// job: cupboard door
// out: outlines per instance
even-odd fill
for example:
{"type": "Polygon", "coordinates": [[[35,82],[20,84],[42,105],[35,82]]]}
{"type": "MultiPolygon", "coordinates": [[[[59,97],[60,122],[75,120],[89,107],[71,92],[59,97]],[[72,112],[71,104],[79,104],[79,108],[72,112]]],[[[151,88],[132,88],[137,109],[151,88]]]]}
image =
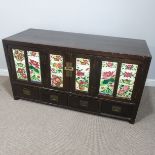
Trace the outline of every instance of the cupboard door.
{"type": "Polygon", "coordinates": [[[75,80],[75,90],[83,92],[88,92],[89,86],[90,69],[90,59],[84,58],[76,58],[76,70],[75,77],[76,75],[75,80]]]}
{"type": "Polygon", "coordinates": [[[58,90],[68,90],[69,88],[69,76],[68,78],[67,73],[64,68],[65,68],[65,67],[67,63],[68,61],[69,63],[69,54],[64,54],[66,53],[59,50],[59,49],[54,50],[54,48],[49,54],[50,48],[47,53],[46,54],[46,55],[48,58],[46,63],[47,67],[46,67],[48,71],[47,72],[47,77],[48,75],[47,82],[47,87],[58,90]]]}
{"type": "Polygon", "coordinates": [[[18,82],[22,82],[31,84],[36,85],[44,85],[45,78],[46,77],[42,76],[42,68],[44,68],[44,63],[43,63],[45,60],[43,56],[41,51],[31,47],[13,46],[9,46],[9,54],[11,65],[12,70],[11,72],[13,79],[13,80],[17,80],[18,82]]]}
{"type": "Polygon", "coordinates": [[[41,73],[40,57],[40,53],[36,51],[27,51],[28,62],[28,66],[30,75],[30,78],[31,82],[36,82],[40,83],[42,82],[41,73]]]}
{"type": "Polygon", "coordinates": [[[74,55],[72,60],[73,64],[73,68],[74,68],[73,72],[72,83],[72,92],[88,94],[90,94],[90,93],[91,87],[90,89],[91,83],[91,78],[94,78],[90,75],[92,75],[93,60],[91,56],[81,55],[74,55]]]}
{"type": "Polygon", "coordinates": [[[135,80],[138,68],[138,65],[136,64],[122,63],[121,65],[121,69],[119,79],[118,87],[117,91],[117,95],[115,96],[126,99],[131,99],[133,91],[135,80]]]}
{"type": "Polygon", "coordinates": [[[15,70],[16,72],[16,76],[17,80],[21,80],[28,81],[27,72],[26,66],[25,55],[25,51],[21,49],[13,48],[12,47],[12,52],[11,50],[13,57],[15,70]]]}
{"type": "Polygon", "coordinates": [[[50,77],[51,85],[52,87],[63,88],[64,84],[63,69],[64,59],[62,55],[55,54],[51,54],[49,55],[50,59],[50,77]]]}
{"type": "Polygon", "coordinates": [[[99,94],[102,95],[106,95],[113,96],[114,89],[116,76],[117,68],[118,64],[117,62],[109,61],[102,61],[101,70],[100,83],[99,90],[99,94]]]}

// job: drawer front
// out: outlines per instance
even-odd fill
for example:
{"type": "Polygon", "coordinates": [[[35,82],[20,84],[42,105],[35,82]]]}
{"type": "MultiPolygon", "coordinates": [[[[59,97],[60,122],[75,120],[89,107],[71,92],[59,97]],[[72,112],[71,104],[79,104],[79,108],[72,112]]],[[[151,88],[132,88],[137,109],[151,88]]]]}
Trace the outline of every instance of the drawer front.
{"type": "Polygon", "coordinates": [[[68,104],[67,105],[68,99],[67,94],[53,91],[54,90],[50,90],[40,89],[40,93],[41,99],[42,100],[49,103],[50,104],[56,104],[63,105],[67,106],[68,104]]]}
{"type": "Polygon", "coordinates": [[[31,86],[22,85],[18,84],[14,84],[13,86],[15,90],[15,93],[17,97],[21,97],[29,99],[39,100],[39,88],[38,88],[31,86]]]}
{"type": "Polygon", "coordinates": [[[72,95],[70,96],[69,97],[69,106],[80,110],[84,110],[94,112],[99,112],[99,103],[98,101],[88,97],[84,97],[72,95]]]}
{"type": "Polygon", "coordinates": [[[102,102],[101,105],[101,113],[105,113],[119,116],[127,117],[131,117],[132,115],[133,109],[133,105],[122,105],[118,103],[108,102],[102,102]]]}

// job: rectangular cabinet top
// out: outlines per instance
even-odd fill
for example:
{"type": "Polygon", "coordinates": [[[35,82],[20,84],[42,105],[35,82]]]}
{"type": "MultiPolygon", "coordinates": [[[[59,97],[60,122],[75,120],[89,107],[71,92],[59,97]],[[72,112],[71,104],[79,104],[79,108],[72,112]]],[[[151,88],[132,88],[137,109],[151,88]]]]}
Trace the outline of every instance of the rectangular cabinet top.
{"type": "Polygon", "coordinates": [[[27,43],[36,44],[47,45],[51,46],[64,47],[71,48],[88,50],[104,52],[108,52],[122,54],[133,55],[147,57],[151,57],[149,50],[145,41],[144,40],[130,39],[126,38],[108,37],[110,36],[94,35],[76,33],[64,32],[46,30],[34,29],[29,29],[4,39],[2,40],[7,41],[11,41],[27,43]]]}

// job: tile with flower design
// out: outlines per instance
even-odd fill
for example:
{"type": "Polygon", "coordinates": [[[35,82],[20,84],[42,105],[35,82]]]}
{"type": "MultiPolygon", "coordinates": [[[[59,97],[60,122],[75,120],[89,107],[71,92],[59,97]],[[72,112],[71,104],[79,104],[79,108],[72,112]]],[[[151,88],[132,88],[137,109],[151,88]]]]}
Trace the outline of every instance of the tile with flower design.
{"type": "Polygon", "coordinates": [[[117,67],[117,62],[103,61],[102,60],[101,76],[100,81],[99,94],[109,95],[113,95],[114,86],[115,82],[117,67]]]}
{"type": "Polygon", "coordinates": [[[138,67],[139,66],[135,64],[131,64],[123,63],[122,62],[121,69],[119,80],[118,88],[117,92],[117,96],[120,97],[124,98],[131,99],[132,95],[133,88],[134,86],[135,79],[138,67]]]}
{"type": "Polygon", "coordinates": [[[63,87],[63,57],[60,55],[58,55],[50,54],[50,62],[51,78],[51,85],[54,87],[63,87]]]}
{"type": "Polygon", "coordinates": [[[24,51],[19,49],[12,49],[14,60],[15,67],[17,76],[17,79],[26,80],[27,80],[27,74],[25,60],[24,51]]]}
{"type": "Polygon", "coordinates": [[[89,86],[89,82],[90,66],[90,61],[89,59],[81,58],[76,58],[76,74],[75,85],[75,89],[79,91],[88,92],[89,86]]]}
{"type": "Polygon", "coordinates": [[[41,82],[41,74],[40,63],[40,59],[39,52],[33,51],[27,51],[28,61],[29,66],[30,76],[31,81],[36,82],[41,82]]]}

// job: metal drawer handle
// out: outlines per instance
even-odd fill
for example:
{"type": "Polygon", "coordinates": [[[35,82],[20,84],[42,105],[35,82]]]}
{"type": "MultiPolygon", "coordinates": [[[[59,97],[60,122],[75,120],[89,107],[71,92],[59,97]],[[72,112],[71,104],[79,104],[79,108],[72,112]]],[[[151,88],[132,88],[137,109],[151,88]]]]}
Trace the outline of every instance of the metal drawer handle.
{"type": "Polygon", "coordinates": [[[22,89],[24,90],[22,90],[24,95],[30,96],[31,95],[31,91],[29,89],[25,88],[22,89]]]}
{"type": "Polygon", "coordinates": [[[88,101],[86,101],[80,100],[80,106],[84,107],[88,107],[88,101]]]}
{"type": "Polygon", "coordinates": [[[122,107],[118,106],[112,106],[112,111],[114,112],[118,112],[119,114],[122,110],[122,107]]]}
{"type": "Polygon", "coordinates": [[[58,102],[58,96],[56,95],[50,95],[50,100],[53,101],[58,102]]]}

